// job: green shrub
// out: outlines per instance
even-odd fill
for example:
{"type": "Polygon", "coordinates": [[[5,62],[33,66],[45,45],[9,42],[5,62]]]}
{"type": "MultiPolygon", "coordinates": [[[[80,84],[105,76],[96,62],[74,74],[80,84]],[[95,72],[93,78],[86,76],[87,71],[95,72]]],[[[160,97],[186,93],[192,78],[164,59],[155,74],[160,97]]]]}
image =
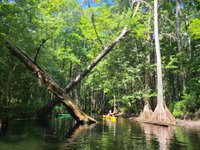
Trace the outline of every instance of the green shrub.
{"type": "Polygon", "coordinates": [[[174,116],[180,118],[182,115],[183,117],[184,112],[185,114],[187,110],[186,109],[186,105],[185,107],[186,101],[187,100],[181,100],[183,101],[179,101],[175,103],[173,113],[174,116]]]}

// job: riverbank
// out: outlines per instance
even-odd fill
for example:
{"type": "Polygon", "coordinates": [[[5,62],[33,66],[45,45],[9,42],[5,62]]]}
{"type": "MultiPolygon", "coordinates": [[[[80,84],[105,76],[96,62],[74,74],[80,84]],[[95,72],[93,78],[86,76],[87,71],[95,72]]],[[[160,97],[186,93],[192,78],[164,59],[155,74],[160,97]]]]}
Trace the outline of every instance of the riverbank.
{"type": "Polygon", "coordinates": [[[200,120],[195,121],[193,120],[186,120],[176,119],[176,121],[177,125],[181,126],[187,129],[197,130],[200,131],[200,120]]]}
{"type": "MultiPolygon", "coordinates": [[[[200,131],[200,120],[186,120],[176,119],[176,125],[179,126],[183,127],[187,129],[193,130],[197,130],[200,131]]],[[[129,119],[131,120],[138,121],[137,117],[130,117],[129,119]]]]}

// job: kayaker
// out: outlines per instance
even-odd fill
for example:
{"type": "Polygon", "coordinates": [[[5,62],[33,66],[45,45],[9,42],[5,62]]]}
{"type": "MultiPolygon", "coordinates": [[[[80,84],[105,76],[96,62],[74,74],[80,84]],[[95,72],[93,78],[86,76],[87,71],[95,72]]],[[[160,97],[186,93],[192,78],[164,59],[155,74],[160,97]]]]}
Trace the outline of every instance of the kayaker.
{"type": "Polygon", "coordinates": [[[112,110],[109,110],[109,113],[106,115],[109,116],[113,117],[114,115],[112,112],[112,110]]]}

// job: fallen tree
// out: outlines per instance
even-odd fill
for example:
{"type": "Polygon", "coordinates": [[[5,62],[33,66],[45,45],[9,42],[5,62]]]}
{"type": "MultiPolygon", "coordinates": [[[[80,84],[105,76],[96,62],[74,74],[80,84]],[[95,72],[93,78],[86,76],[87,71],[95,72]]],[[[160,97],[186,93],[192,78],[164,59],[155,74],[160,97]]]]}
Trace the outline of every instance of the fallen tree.
{"type": "MultiPolygon", "coordinates": [[[[112,50],[115,45],[127,35],[130,31],[126,29],[128,28],[126,26],[121,33],[112,43],[105,47],[101,53],[88,65],[86,69],[79,74],[75,79],[71,80],[71,81],[64,89],[64,90],[66,94],[70,92],[73,88],[75,86],[92,70],[108,53],[112,50]]],[[[40,117],[45,116],[53,107],[59,103],[59,99],[55,99],[47,103],[44,107],[39,110],[38,109],[37,116],[40,117]]]]}
{"type": "Polygon", "coordinates": [[[82,111],[75,105],[70,101],[68,96],[67,95],[68,92],[73,89],[73,87],[79,83],[106,55],[111,51],[116,44],[117,43],[126,36],[129,32],[126,27],[125,27],[121,33],[110,45],[106,46],[100,54],[88,65],[86,69],[82,72],[63,89],[59,87],[51,77],[36,63],[24,52],[19,48],[15,46],[14,46],[9,42],[7,40],[6,44],[11,53],[27,66],[26,67],[34,73],[39,79],[43,84],[45,84],[50,92],[53,93],[56,98],[55,99],[51,101],[41,109],[35,114],[39,117],[46,115],[54,106],[60,102],[64,104],[66,106],[67,110],[77,122],[84,123],[94,123],[97,121],[87,115],[82,111]]]}
{"type": "Polygon", "coordinates": [[[27,68],[33,72],[39,79],[42,83],[46,85],[49,91],[54,94],[58,101],[59,102],[61,102],[66,106],[67,110],[76,121],[80,123],[94,123],[97,121],[87,115],[82,111],[75,105],[70,101],[68,96],[65,93],[63,89],[59,87],[51,77],[38,65],[33,62],[28,55],[24,53],[21,49],[15,46],[11,46],[13,45],[9,42],[6,42],[7,47],[8,47],[12,54],[16,57],[27,66],[27,68]]]}

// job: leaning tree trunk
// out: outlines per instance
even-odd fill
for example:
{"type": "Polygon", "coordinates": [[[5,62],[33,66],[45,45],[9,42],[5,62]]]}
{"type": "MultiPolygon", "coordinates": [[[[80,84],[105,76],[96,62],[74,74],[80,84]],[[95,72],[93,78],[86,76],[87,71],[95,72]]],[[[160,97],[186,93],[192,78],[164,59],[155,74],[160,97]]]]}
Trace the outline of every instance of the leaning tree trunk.
{"type": "Polygon", "coordinates": [[[98,122],[95,120],[87,115],[82,111],[75,105],[71,102],[65,93],[63,89],[59,87],[49,75],[40,67],[31,60],[28,55],[23,52],[22,50],[17,47],[13,46],[8,42],[6,44],[9,49],[14,56],[16,57],[27,66],[27,68],[31,70],[39,79],[43,84],[47,85],[49,91],[54,94],[57,98],[57,102],[62,102],[66,107],[68,111],[75,120],[80,123],[93,123],[98,122]]]}
{"type": "Polygon", "coordinates": [[[158,15],[157,11],[158,7],[157,8],[158,2],[158,0],[154,0],[154,28],[155,40],[156,54],[157,76],[157,89],[158,93],[157,98],[157,105],[155,110],[153,114],[152,120],[154,123],[163,124],[176,124],[175,118],[173,116],[170,112],[165,104],[164,100],[163,91],[163,86],[162,73],[162,69],[161,56],[159,40],[158,29],[158,15]]]}
{"type": "MultiPolygon", "coordinates": [[[[100,54],[88,65],[86,69],[79,74],[75,79],[71,80],[71,81],[64,89],[65,93],[68,94],[73,88],[75,86],[92,70],[101,60],[102,59],[110,52],[117,43],[118,42],[124,38],[129,32],[126,27],[125,27],[121,33],[110,45],[106,46],[100,54]]],[[[38,114],[39,116],[46,115],[47,112],[52,109],[55,105],[59,103],[59,99],[54,99],[56,100],[51,101],[46,105],[37,112],[39,112],[38,114]]]]}

